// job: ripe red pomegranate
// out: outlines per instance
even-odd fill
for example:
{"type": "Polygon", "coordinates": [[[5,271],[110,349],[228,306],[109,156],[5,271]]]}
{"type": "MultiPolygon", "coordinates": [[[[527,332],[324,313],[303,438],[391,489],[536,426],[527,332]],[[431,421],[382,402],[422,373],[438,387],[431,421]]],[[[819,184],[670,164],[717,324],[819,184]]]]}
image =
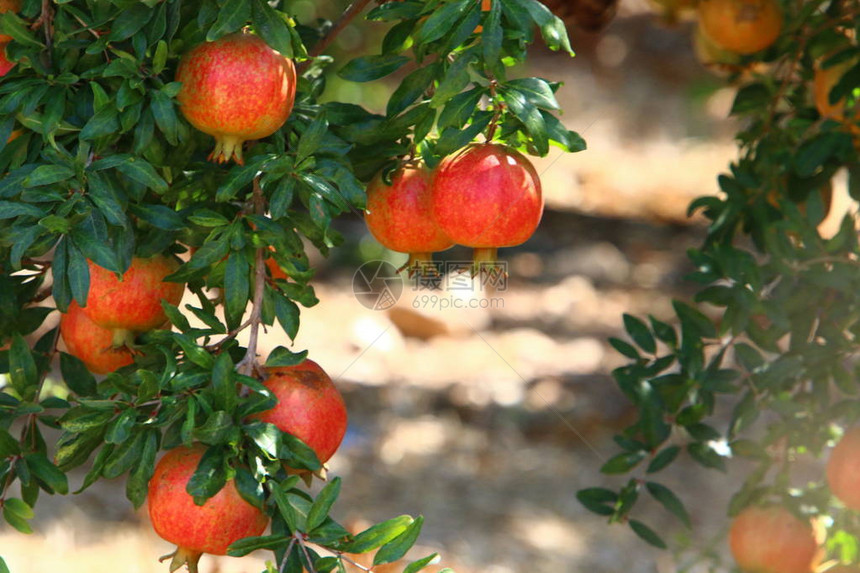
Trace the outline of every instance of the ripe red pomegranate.
{"type": "MultiPolygon", "coordinates": [[[[11,12],[20,12],[22,3],[21,0],[0,0],[0,13],[11,12]]],[[[6,34],[0,34],[0,42],[7,43],[12,40],[12,37],[6,34]]]]}
{"type": "Polygon", "coordinates": [[[225,555],[230,544],[240,539],[262,534],[268,523],[267,515],[241,498],[233,481],[229,480],[220,491],[201,506],[195,504],[192,497],[185,489],[205,451],[205,447],[197,445],[192,447],[181,446],[167,452],[157,464],[148,486],[148,503],[150,519],[157,534],[167,541],[177,545],[170,568],[171,573],[186,564],[190,573],[197,573],[197,562],[203,553],[225,555]]]}
{"type": "Polygon", "coordinates": [[[111,330],[100,327],[91,321],[74,300],[68,308],[68,312],[62,314],[60,322],[60,332],[69,353],[82,361],[90,372],[97,374],[107,374],[134,362],[131,351],[125,346],[113,347],[113,334],[111,330]]]}
{"type": "Polygon", "coordinates": [[[528,159],[517,151],[499,144],[481,143],[471,145],[444,159],[436,168],[432,184],[432,216],[438,227],[455,243],[474,247],[474,263],[495,262],[497,248],[513,246],[523,243],[533,234],[539,223],[544,208],[539,176],[528,159]]]}
{"type": "Polygon", "coordinates": [[[413,165],[405,164],[396,170],[391,177],[391,185],[386,184],[380,172],[368,185],[365,220],[368,228],[373,236],[385,247],[395,251],[410,254],[406,266],[411,270],[416,269],[432,261],[432,253],[450,248],[454,244],[434,223],[431,213],[431,172],[422,164],[413,165]]]}
{"type": "Polygon", "coordinates": [[[831,453],[826,466],[826,472],[828,484],[832,493],[850,509],[860,509],[860,425],[847,430],[831,453]]]}
{"type": "Polygon", "coordinates": [[[815,533],[810,523],[802,521],[782,506],[759,507],[751,506],[740,512],[731,524],[729,535],[731,553],[742,571],[753,573],[808,573],[812,571],[820,555],[815,533]]]}
{"type": "Polygon", "coordinates": [[[0,40],[0,77],[4,76],[15,67],[16,63],[9,60],[6,55],[6,46],[8,45],[8,41],[4,42],[0,40]]]}
{"type": "Polygon", "coordinates": [[[83,310],[89,319],[99,326],[114,331],[114,343],[118,345],[127,342],[130,337],[129,332],[145,332],[162,326],[168,320],[161,305],[161,299],[178,306],[184,291],[184,284],[163,282],[164,277],[174,272],[180,264],[172,257],[159,255],[150,258],[133,258],[131,265],[121,278],[90,261],[89,265],[90,279],[90,287],[87,303],[83,310]]]}
{"type": "Polygon", "coordinates": [[[182,85],[177,97],[182,113],[194,127],[215,137],[216,145],[209,158],[222,163],[232,158],[242,165],[242,145],[244,141],[262,138],[272,134],[282,126],[290,115],[295,98],[296,74],[293,62],[272,49],[259,37],[245,33],[234,33],[214,41],[198,45],[185,54],[180,61],[176,78],[182,85]]]}
{"type": "Polygon", "coordinates": [[[338,448],[345,434],[347,425],[347,412],[342,396],[324,370],[312,360],[306,360],[298,365],[268,369],[269,377],[264,381],[264,385],[273,392],[279,403],[270,410],[254,415],[253,418],[275,425],[282,431],[290,434],[300,439],[313,450],[321,463],[328,461],[338,448]]]}

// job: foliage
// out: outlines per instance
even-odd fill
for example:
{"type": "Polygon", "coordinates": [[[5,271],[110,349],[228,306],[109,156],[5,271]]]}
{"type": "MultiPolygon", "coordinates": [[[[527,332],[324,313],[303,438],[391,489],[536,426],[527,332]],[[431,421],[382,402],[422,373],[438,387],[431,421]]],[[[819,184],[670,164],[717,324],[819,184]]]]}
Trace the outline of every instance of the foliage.
{"type": "MultiPolygon", "coordinates": [[[[243,347],[235,338],[241,330],[277,325],[293,340],[299,329],[299,307],[316,304],[305,243],[326,253],[342,241],[330,223],[335,216],[363,208],[365,182],[379,170],[394,167],[401,157],[422,155],[429,164],[483,135],[538,155],[546,155],[551,143],[571,152],[584,149],[584,141],[557,120],[556,83],[538,78],[508,78],[508,68],[522,61],[539,33],[550,48],[571,52],[563,24],[536,0],[499,0],[485,13],[474,0],[410,0],[380,4],[368,12],[366,26],[386,30],[380,52],[337,63],[321,54],[331,22],[298,22],[287,3],[247,0],[24,0],[21,12],[0,14],[0,30],[13,38],[5,52],[17,66],[0,81],[0,143],[0,208],[0,344],[0,361],[0,506],[7,523],[26,533],[40,494],[69,493],[68,470],[91,464],[78,493],[102,478],[125,477],[128,500],[140,507],[159,451],[198,441],[209,447],[187,489],[201,504],[232,478],[247,501],[264,508],[273,518],[271,535],[235,542],[231,555],[267,548],[274,552],[273,572],[343,570],[343,554],[376,550],[375,563],[401,560],[421,530],[422,518],[398,517],[353,535],[329,515],[342,484],[334,478],[314,497],[282,465],[317,472],[321,466],[308,447],[270,425],[247,420],[249,415],[272,407],[274,400],[261,383],[254,341],[243,347]],[[213,139],[189,126],[176,105],[178,59],[193,46],[244,28],[260,35],[271,47],[296,60],[301,74],[294,112],[282,129],[245,150],[245,165],[218,166],[205,160],[213,139]],[[54,308],[64,312],[73,299],[85,306],[89,288],[88,260],[117,273],[127,269],[133,256],[180,254],[185,262],[168,280],[185,283],[198,300],[181,308],[165,305],[172,328],[145,333],[136,340],[134,364],[98,380],[74,357],[59,350],[54,308]],[[322,101],[330,68],[351,82],[372,82],[399,71],[401,80],[381,115],[350,102],[322,101]],[[263,263],[271,256],[289,278],[272,279],[263,263]],[[63,432],[56,444],[46,443],[44,427],[63,432]],[[321,557],[311,546],[327,548],[335,557],[321,557]],[[17,481],[22,497],[11,495],[17,481]]],[[[280,346],[265,360],[265,367],[295,364],[306,355],[280,346]]],[[[406,568],[415,572],[430,563],[426,558],[406,568]]],[[[368,2],[364,0],[346,11],[351,18],[368,2]]]]}
{"type": "Polygon", "coordinates": [[[629,339],[610,341],[631,362],[613,372],[617,384],[638,410],[638,419],[614,439],[621,450],[600,469],[605,475],[633,474],[618,490],[598,486],[580,491],[577,496],[588,509],[615,522],[627,522],[641,538],[661,548],[667,544],[654,530],[635,520],[637,502],[645,491],[689,528],[690,518],[681,499],[658,481],[659,473],[684,457],[718,471],[749,471],[730,503],[730,516],[750,504],[767,501],[783,504],[798,513],[823,517],[828,529],[828,557],[856,562],[857,518],[830,495],[823,472],[810,482],[799,466],[822,455],[844,427],[860,421],[857,354],[860,329],[860,276],[856,207],[854,202],[834,237],[822,237],[817,227],[829,210],[831,179],[844,173],[852,200],[860,201],[860,116],[823,118],[814,106],[813,81],[815,70],[854,61],[829,94],[829,102],[856,101],[860,64],[858,4],[850,2],[811,0],[803,2],[782,2],[785,18],[782,34],[773,47],[744,58],[729,80],[739,87],[730,113],[744,124],[737,136],[739,157],[719,179],[721,195],[699,198],[690,205],[690,213],[702,212],[710,223],[704,244],[688,253],[696,270],[687,277],[700,286],[694,304],[674,301],[675,322],[625,315],[624,323],[629,339]]]}

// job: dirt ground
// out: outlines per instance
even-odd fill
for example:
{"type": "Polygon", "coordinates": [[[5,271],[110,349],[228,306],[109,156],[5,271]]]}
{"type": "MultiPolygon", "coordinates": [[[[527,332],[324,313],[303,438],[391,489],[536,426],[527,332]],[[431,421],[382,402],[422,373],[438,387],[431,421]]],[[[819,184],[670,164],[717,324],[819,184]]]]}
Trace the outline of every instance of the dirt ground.
{"type": "MultiPolygon", "coordinates": [[[[352,276],[361,261],[380,257],[379,247],[365,235],[361,221],[346,219],[340,225],[349,246],[323,264],[316,286],[320,304],[304,312],[296,349],[309,348],[311,356],[336,378],[349,405],[350,427],[344,446],[331,463],[331,473],[344,477],[344,492],[334,514],[349,523],[385,519],[403,513],[427,516],[417,555],[438,550],[444,557],[430,572],[450,564],[460,573],[655,572],[682,571],[690,553],[678,558],[679,548],[723,552],[724,503],[734,479],[684,462],[665,477],[669,485],[677,486],[693,517],[694,533],[686,533],[658,508],[644,505],[644,519],[669,539],[675,551],[659,552],[648,547],[622,526],[609,527],[575,500],[576,490],[612,481],[598,474],[598,467],[616,451],[610,437],[632,414],[608,373],[622,361],[605,340],[621,333],[622,312],[669,318],[671,297],[688,297],[691,291],[681,278],[690,270],[684,251],[700,242],[704,227],[684,215],[691,198],[716,191],[716,176],[736,155],[726,114],[732,94],[697,63],[690,48],[690,25],[667,29],[645,12],[643,4],[628,0],[617,20],[600,37],[574,33],[575,60],[547,52],[537,54],[528,72],[565,82],[559,93],[566,124],[588,140],[587,152],[563,156],[556,151],[537,163],[547,196],[547,212],[538,232],[526,245],[500,253],[511,275],[505,291],[444,294],[434,302],[407,284],[394,310],[368,310],[352,296],[352,276]],[[440,309],[455,299],[493,308],[440,309]]],[[[82,495],[41,500],[31,537],[0,528],[0,551],[13,573],[167,571],[156,559],[171,548],[151,533],[144,515],[132,512],[118,481],[98,483],[82,495]]],[[[260,572],[264,555],[238,559],[203,559],[201,572],[260,572]]],[[[445,260],[463,260],[469,253],[457,249],[444,254],[445,260]]],[[[266,346],[286,342],[267,336],[266,346]]]]}

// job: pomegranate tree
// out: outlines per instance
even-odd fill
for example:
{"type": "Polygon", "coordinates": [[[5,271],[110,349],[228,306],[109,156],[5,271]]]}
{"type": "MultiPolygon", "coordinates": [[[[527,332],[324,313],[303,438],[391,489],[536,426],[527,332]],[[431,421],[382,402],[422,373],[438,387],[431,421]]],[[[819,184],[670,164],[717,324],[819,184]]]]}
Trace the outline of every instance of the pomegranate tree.
{"type": "Polygon", "coordinates": [[[90,261],[89,267],[90,277],[90,290],[84,312],[92,322],[103,328],[112,330],[115,344],[119,345],[127,343],[134,332],[144,332],[163,326],[168,320],[161,303],[164,301],[173,305],[178,305],[184,292],[184,285],[180,283],[164,282],[164,278],[178,269],[179,263],[171,256],[157,256],[148,258],[134,258],[128,270],[120,277],[90,261]]]}
{"type": "Polygon", "coordinates": [[[297,437],[312,449],[321,463],[327,462],[340,446],[347,428],[347,413],[343,398],[326,372],[314,361],[307,359],[297,365],[267,369],[268,377],[263,384],[274,394],[278,402],[275,407],[254,416],[257,420],[275,425],[282,431],[297,437]]]}
{"type": "Polygon", "coordinates": [[[197,505],[192,497],[186,490],[188,484],[205,452],[205,447],[197,445],[190,447],[180,446],[169,451],[163,456],[156,466],[148,487],[148,506],[150,519],[155,530],[163,539],[177,545],[177,551],[166,557],[172,557],[170,568],[171,573],[185,564],[190,573],[197,573],[197,564],[202,554],[226,555],[228,546],[239,539],[262,534],[270,520],[264,512],[245,501],[239,494],[232,479],[228,480],[225,486],[202,505],[197,505]]]}
{"type": "Polygon", "coordinates": [[[439,229],[454,242],[474,248],[474,260],[475,264],[495,262],[497,248],[516,246],[529,239],[539,224],[543,210],[543,200],[539,176],[529,160],[514,149],[496,143],[484,143],[472,145],[444,159],[435,169],[432,185],[432,217],[439,229]]]}
{"type": "Polygon", "coordinates": [[[394,251],[410,254],[405,267],[413,270],[432,262],[432,253],[450,248],[454,244],[439,228],[433,220],[431,210],[431,173],[423,163],[415,164],[407,163],[398,168],[391,176],[390,184],[386,183],[381,172],[369,183],[366,190],[367,196],[365,219],[368,228],[374,237],[384,246],[394,251]]]}
{"type": "MultiPolygon", "coordinates": [[[[68,493],[67,471],[87,465],[83,489],[101,479],[125,479],[125,495],[136,508],[147,501],[155,531],[178,546],[171,568],[195,564],[202,552],[239,556],[255,550],[268,550],[269,569],[285,573],[342,570],[354,554],[371,553],[374,570],[402,562],[420,533],[422,520],[401,516],[353,533],[335,520],[340,481],[336,475],[317,488],[307,487],[323,476],[319,469],[342,445],[348,420],[344,401],[327,374],[297,347],[302,308],[319,303],[311,283],[316,252],[326,255],[343,241],[335,218],[366,209],[366,186],[381,169],[419,157],[430,166],[496,128],[499,141],[544,156],[551,143],[574,152],[584,143],[556,117],[555,82],[538,78],[505,79],[505,66],[525,60],[526,46],[541,35],[550,49],[572,52],[561,22],[534,0],[352,3],[334,24],[286,0],[0,1],[0,28],[15,66],[0,83],[0,215],[0,361],[0,519],[25,533],[41,493],[68,493]],[[379,29],[393,29],[379,50],[332,59],[327,50],[340,32],[379,29]],[[355,84],[379,80],[409,65],[381,114],[337,93],[363,94],[355,84]],[[56,309],[64,313],[59,328],[50,322],[56,309]],[[200,152],[215,139],[210,162],[200,152]],[[344,82],[332,91],[332,71],[344,82]]],[[[395,173],[395,186],[370,193],[370,218],[387,213],[396,248],[420,258],[455,241],[436,228],[425,167],[395,173]]],[[[499,144],[482,148],[514,161],[521,174],[490,176],[496,188],[480,205],[488,227],[508,228],[527,218],[511,184],[528,174],[532,196],[539,186],[523,157],[499,144]],[[516,215],[506,217],[494,202],[512,203],[516,215]]],[[[527,232],[488,230],[489,242],[473,241],[480,250],[526,239],[527,232]]],[[[475,186],[450,202],[469,208],[479,195],[475,186]]],[[[420,571],[433,561],[433,556],[415,558],[407,570],[420,571]]],[[[358,42],[356,51],[379,42],[358,42]]]]}
{"type": "Polygon", "coordinates": [[[90,320],[84,311],[77,303],[73,301],[66,312],[62,314],[60,321],[60,332],[68,352],[82,361],[89,371],[96,374],[107,374],[134,362],[133,355],[127,346],[114,347],[113,331],[99,326],[90,320]]]}
{"type": "Polygon", "coordinates": [[[215,137],[216,145],[209,157],[221,163],[233,158],[238,163],[243,163],[242,148],[244,141],[259,139],[271,135],[283,125],[292,111],[296,89],[296,74],[293,62],[272,49],[259,36],[241,32],[225,36],[215,41],[198,45],[183,56],[177,72],[176,80],[182,83],[177,99],[184,116],[194,127],[215,137]]]}

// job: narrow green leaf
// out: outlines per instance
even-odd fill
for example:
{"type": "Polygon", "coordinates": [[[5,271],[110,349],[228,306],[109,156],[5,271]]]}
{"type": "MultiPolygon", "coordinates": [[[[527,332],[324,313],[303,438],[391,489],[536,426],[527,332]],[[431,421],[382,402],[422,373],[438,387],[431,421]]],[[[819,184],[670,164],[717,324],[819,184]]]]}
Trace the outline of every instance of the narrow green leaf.
{"type": "Polygon", "coordinates": [[[151,19],[155,12],[144,4],[138,3],[122,10],[119,15],[112,23],[108,37],[110,41],[119,42],[130,38],[142,29],[151,19]]]}
{"type": "Polygon", "coordinates": [[[314,530],[324,522],[332,506],[338,497],[340,492],[341,484],[341,479],[337,476],[323,488],[317,496],[310,509],[307,516],[307,527],[309,532],[314,530]]]}
{"type": "Polygon", "coordinates": [[[341,549],[350,553],[365,553],[377,548],[394,539],[403,533],[412,524],[414,520],[411,516],[406,515],[402,515],[370,527],[354,536],[353,540],[343,545],[341,549]]]}
{"type": "Polygon", "coordinates": [[[226,0],[222,2],[218,11],[217,19],[206,35],[206,40],[210,42],[215,40],[224,35],[235,32],[242,28],[251,17],[251,4],[246,0],[226,0]]]}
{"type": "Polygon", "coordinates": [[[608,460],[600,469],[601,473],[608,474],[616,474],[625,473],[629,471],[643,460],[647,454],[643,451],[622,453],[615,456],[608,460]]]}
{"type": "Polygon", "coordinates": [[[646,473],[654,473],[666,467],[673,462],[680,452],[681,450],[680,446],[673,445],[665,448],[658,453],[653,457],[646,470],[646,473]]]}
{"type": "Polygon", "coordinates": [[[438,561],[439,557],[439,553],[434,553],[418,560],[411,562],[403,571],[403,573],[416,573],[434,562],[438,561]]]}
{"type": "Polygon", "coordinates": [[[625,356],[632,359],[637,360],[641,358],[637,350],[630,344],[620,339],[614,337],[610,337],[609,342],[612,347],[620,353],[625,356]]]}
{"type": "Polygon", "coordinates": [[[656,352],[656,344],[654,338],[645,323],[636,317],[625,313],[623,319],[625,329],[637,345],[648,353],[653,354],[656,352]]]}
{"type": "Polygon", "coordinates": [[[126,496],[132,503],[135,508],[139,508],[146,499],[148,484],[154,472],[156,456],[158,449],[158,441],[159,435],[158,431],[150,430],[146,430],[143,448],[140,458],[129,474],[126,483],[126,496]]]}
{"type": "Polygon", "coordinates": [[[423,516],[418,516],[407,528],[404,532],[399,535],[394,539],[381,547],[374,557],[373,564],[379,565],[396,561],[402,558],[406,553],[414,544],[420,534],[424,520],[423,516]]]}
{"type": "Polygon", "coordinates": [[[12,386],[24,400],[31,401],[36,398],[35,394],[38,386],[39,378],[39,373],[36,364],[29,347],[23,337],[16,332],[13,336],[9,353],[9,375],[11,379],[12,386]]]}
{"type": "Polygon", "coordinates": [[[18,441],[14,439],[10,433],[4,428],[0,427],[0,460],[20,453],[20,445],[18,441]]]}
{"type": "Polygon", "coordinates": [[[417,69],[406,76],[398,87],[391,96],[388,102],[386,110],[387,116],[392,117],[401,113],[422,96],[437,75],[439,69],[439,65],[434,63],[417,69]]]}
{"type": "Polygon", "coordinates": [[[226,484],[227,476],[223,451],[219,448],[209,448],[202,457],[194,473],[186,485],[186,491],[194,497],[195,504],[203,505],[205,501],[219,492],[226,484]]]}
{"type": "Polygon", "coordinates": [[[338,76],[346,80],[356,82],[366,82],[376,80],[386,76],[394,72],[410,60],[408,57],[398,55],[391,54],[387,55],[383,55],[361,56],[350,61],[342,68],[338,72],[338,76]]]}
{"type": "Polygon", "coordinates": [[[109,443],[118,444],[122,443],[131,437],[131,431],[136,421],[137,415],[137,411],[133,408],[126,408],[117,418],[113,420],[109,426],[104,440],[109,443]]]}
{"type": "Polygon", "coordinates": [[[34,511],[27,503],[20,499],[12,497],[5,499],[4,508],[8,508],[10,512],[26,520],[32,519],[35,515],[34,511]]]}
{"type": "Polygon", "coordinates": [[[118,477],[133,467],[137,461],[141,458],[145,446],[146,432],[138,431],[134,436],[115,448],[105,463],[102,474],[105,478],[113,479],[118,477]]]}
{"type": "Polygon", "coordinates": [[[264,0],[254,0],[252,4],[252,22],[255,30],[260,37],[271,47],[286,57],[293,57],[292,42],[289,28],[281,13],[272,8],[268,2],[264,0]]]}
{"type": "Polygon", "coordinates": [[[267,359],[265,365],[267,367],[271,367],[292,366],[301,363],[307,356],[307,351],[305,350],[295,353],[282,346],[279,346],[272,350],[267,359]]]}
{"type": "Polygon", "coordinates": [[[579,490],[576,495],[578,501],[588,510],[599,515],[608,516],[613,515],[615,511],[614,507],[619,497],[617,493],[605,488],[596,487],[579,490]]]}
{"type": "Polygon", "coordinates": [[[650,494],[666,508],[669,512],[673,514],[681,520],[687,528],[691,528],[691,523],[690,518],[681,500],[668,488],[656,482],[646,482],[646,488],[650,494]]]}
{"type": "Polygon", "coordinates": [[[40,482],[40,486],[49,493],[58,493],[64,495],[68,493],[68,481],[66,475],[56,466],[42,453],[35,453],[24,456],[27,466],[31,471],[34,477],[40,482]]]}
{"type": "Polygon", "coordinates": [[[653,546],[662,549],[668,548],[662,538],[649,527],[643,523],[632,518],[629,522],[631,529],[642,539],[653,546]]]}
{"type": "Polygon", "coordinates": [[[427,19],[419,29],[415,37],[416,43],[425,44],[432,42],[441,38],[452,31],[466,14],[473,4],[474,0],[456,0],[451,2],[442,4],[441,8],[436,9],[427,19]]]}
{"type": "Polygon", "coordinates": [[[287,547],[291,539],[290,537],[276,534],[246,538],[233,542],[228,548],[227,554],[234,557],[242,557],[254,551],[262,549],[275,550],[287,547]]]}

